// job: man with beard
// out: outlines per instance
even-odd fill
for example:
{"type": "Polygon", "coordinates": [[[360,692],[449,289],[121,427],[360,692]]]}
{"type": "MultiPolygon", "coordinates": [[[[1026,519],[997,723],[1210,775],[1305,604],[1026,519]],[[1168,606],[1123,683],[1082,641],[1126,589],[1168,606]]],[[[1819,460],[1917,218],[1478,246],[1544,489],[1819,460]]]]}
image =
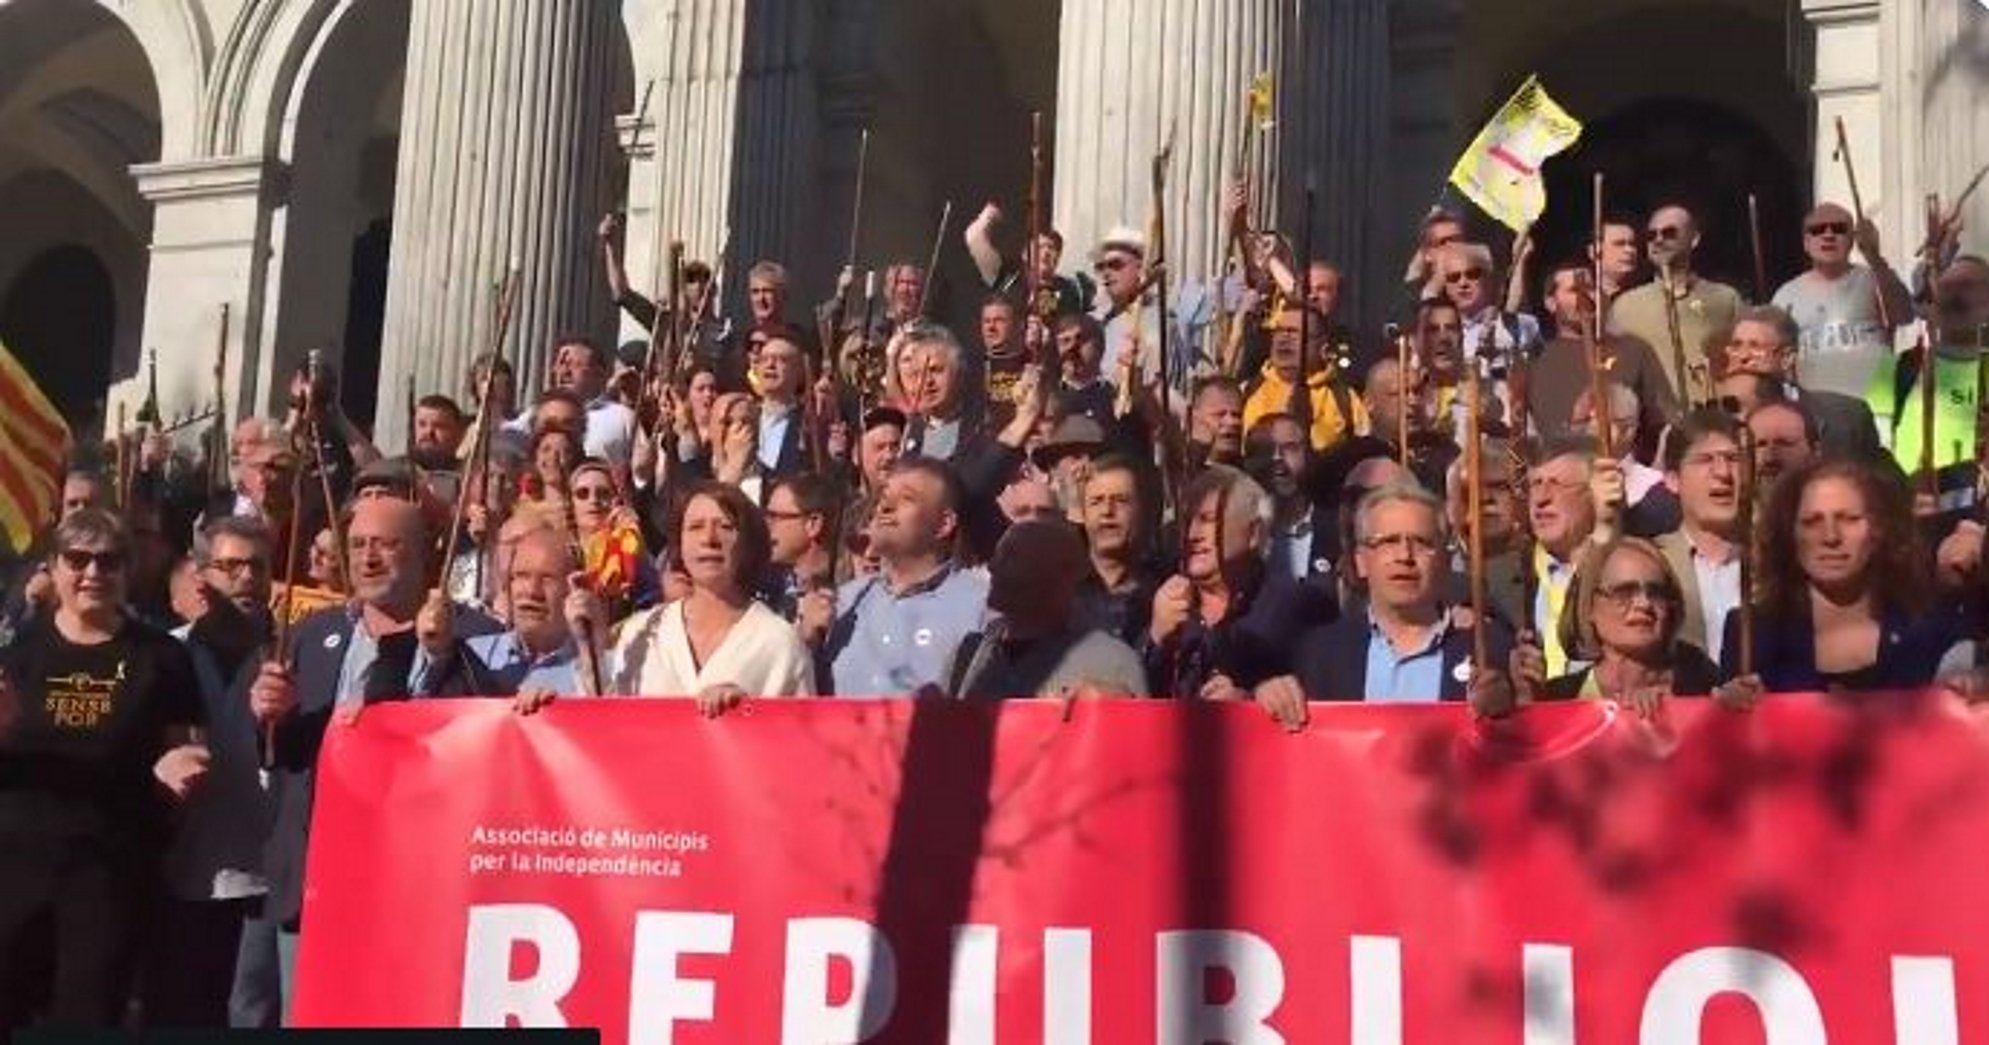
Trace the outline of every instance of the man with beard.
{"type": "Polygon", "coordinates": [[[466,429],[466,419],[460,407],[447,396],[436,394],[422,397],[416,405],[410,451],[410,455],[420,468],[433,472],[452,471],[456,467],[466,429]]]}
{"type": "Polygon", "coordinates": [[[1887,460],[1872,409],[1863,398],[1798,386],[1795,379],[1797,364],[1797,328],[1786,312],[1774,306],[1757,306],[1744,309],[1724,338],[1716,336],[1706,345],[1707,358],[1717,379],[1716,389],[1721,399],[1732,396],[1744,413],[1768,399],[1781,398],[1800,402],[1816,421],[1820,447],[1829,454],[1859,458],[1876,463],[1887,460]]]}
{"type": "Polygon", "coordinates": [[[1249,699],[1251,689],[1267,679],[1290,672],[1297,638],[1310,626],[1330,618],[1332,603],[1319,591],[1270,573],[1265,563],[1274,504],[1257,482],[1233,468],[1213,466],[1189,484],[1180,502],[1189,514],[1181,570],[1156,591],[1143,651],[1149,678],[1156,692],[1182,699],[1249,699]]]}
{"type": "Polygon", "coordinates": [[[1148,685],[1140,655],[1120,639],[1086,624],[1078,611],[1078,595],[1084,572],[1084,549],[1074,529],[1061,519],[1020,521],[1003,536],[989,565],[988,607],[1000,616],[966,638],[954,655],[947,693],[961,699],[1003,699],[1012,697],[1069,698],[1080,696],[1147,696],[1148,685]]]}
{"type": "MultiPolygon", "coordinates": [[[[1575,434],[1570,424],[1575,398],[1591,385],[1587,346],[1594,305],[1593,276],[1582,264],[1565,261],[1548,272],[1543,290],[1545,302],[1555,324],[1555,336],[1545,344],[1528,373],[1527,401],[1532,423],[1543,437],[1553,439],[1575,434]]],[[[1608,334],[1599,349],[1608,363],[1608,378],[1633,390],[1644,407],[1638,429],[1655,433],[1677,412],[1677,401],[1666,373],[1650,346],[1631,336],[1608,334]]]]}
{"type": "Polygon", "coordinates": [[[880,573],[848,582],[836,594],[832,617],[821,598],[804,599],[797,625],[829,669],[827,690],[845,698],[901,695],[944,684],[951,653],[965,636],[983,627],[989,587],[982,575],[962,568],[953,555],[963,524],[963,495],[959,481],[941,462],[912,457],[897,464],[879,497],[869,524],[870,550],[880,561],[880,573]]]}
{"type": "Polygon", "coordinates": [[[1782,475],[1794,472],[1820,455],[1819,433],[1814,418],[1802,404],[1771,398],[1747,413],[1746,422],[1755,442],[1757,497],[1764,505],[1772,488],[1782,475]]]}
{"type": "Polygon", "coordinates": [[[1056,391],[1061,416],[1085,416],[1109,433],[1118,427],[1114,411],[1115,389],[1101,370],[1104,347],[1104,327],[1089,315],[1074,314],[1059,317],[1054,326],[1054,340],[1062,366],[1062,387],[1056,391]]]}
{"type": "Polygon", "coordinates": [[[1313,462],[1303,431],[1294,419],[1284,414],[1272,414],[1253,425],[1246,440],[1246,471],[1271,494],[1274,508],[1266,559],[1274,575],[1301,582],[1328,571],[1331,564],[1323,552],[1321,535],[1330,523],[1331,513],[1315,506],[1300,484],[1313,462]]]}
{"type": "Polygon", "coordinates": [[[1859,226],[1846,208],[1826,201],[1813,208],[1803,221],[1803,247],[1811,267],[1778,288],[1771,303],[1785,312],[1798,329],[1795,367],[1804,388],[1863,399],[1875,381],[1890,378],[1893,329],[1911,321],[1914,315],[1911,293],[1881,254],[1877,230],[1869,220],[1859,226]],[[1852,246],[1856,245],[1870,267],[1852,263],[1852,246]]]}
{"type": "Polygon", "coordinates": [[[193,613],[176,633],[191,654],[205,716],[208,773],[202,787],[187,800],[165,864],[173,898],[161,912],[144,977],[143,1008],[148,1027],[271,1026],[281,1001],[275,978],[275,924],[256,916],[267,888],[259,851],[273,811],[258,775],[258,727],[231,685],[271,633],[271,544],[268,531],[256,520],[230,517],[208,523],[198,565],[193,613]],[[239,997],[239,1012],[231,1017],[231,996],[239,997]]]}
{"type": "Polygon", "coordinates": [[[1093,460],[1081,492],[1080,515],[1090,561],[1079,594],[1086,619],[1131,645],[1138,645],[1146,634],[1155,592],[1164,576],[1152,563],[1151,542],[1153,508],[1145,478],[1148,469],[1131,456],[1109,454],[1093,460]]]}
{"type": "Polygon", "coordinates": [[[1679,528],[1656,538],[1655,543],[1666,558],[1681,587],[1682,617],[1677,637],[1696,646],[1715,663],[1720,663],[1724,620],[1741,603],[1740,558],[1745,552],[1745,536],[1738,529],[1740,450],[1738,423],[1723,410],[1708,408],[1690,413],[1672,432],[1668,442],[1665,482],[1678,497],[1683,514],[1679,528]]]}
{"type": "Polygon", "coordinates": [[[1501,715],[1516,703],[1504,666],[1512,650],[1512,637],[1496,619],[1466,622],[1441,601],[1449,535],[1443,523],[1443,506],[1434,496],[1414,485],[1393,485],[1376,490],[1363,497],[1355,512],[1355,572],[1366,597],[1362,608],[1308,634],[1299,642],[1294,672],[1262,682],[1253,693],[1258,704],[1287,729],[1301,729],[1307,721],[1306,699],[1379,703],[1421,703],[1468,700],[1481,715],[1501,715]],[[1488,664],[1479,672],[1473,662],[1473,627],[1486,627],[1488,664]]]}
{"type": "Polygon", "coordinates": [[[1659,277],[1620,295],[1606,315],[1609,333],[1631,336],[1653,347],[1677,399],[1691,399],[1689,369],[1704,358],[1703,348],[1709,335],[1732,324],[1744,301],[1733,287],[1703,278],[1692,270],[1693,254],[1701,239],[1694,216],[1682,206],[1670,205],[1659,207],[1650,217],[1647,232],[1647,254],[1659,277]],[[1680,336],[1676,346],[1671,336],[1666,300],[1668,293],[1675,308],[1680,336]]]}

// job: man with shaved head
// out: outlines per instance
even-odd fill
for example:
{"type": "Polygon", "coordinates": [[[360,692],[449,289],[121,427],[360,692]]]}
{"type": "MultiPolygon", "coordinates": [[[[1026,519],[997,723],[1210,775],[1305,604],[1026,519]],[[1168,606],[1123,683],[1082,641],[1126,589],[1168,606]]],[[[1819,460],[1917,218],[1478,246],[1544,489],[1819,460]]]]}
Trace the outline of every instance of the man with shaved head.
{"type": "Polygon", "coordinates": [[[301,910],[303,873],[318,750],[334,713],[349,719],[367,704],[426,696],[473,694],[489,685],[487,675],[454,637],[495,632],[497,624],[472,611],[452,607],[428,589],[430,536],[421,509],[403,499],[377,498],[355,501],[346,535],[352,602],[307,615],[290,630],[288,648],[243,677],[247,702],[258,722],[276,815],[263,853],[270,890],[262,916],[284,926],[278,945],[285,997],[289,998],[301,910]]]}
{"type": "Polygon", "coordinates": [[[1693,257],[1702,235],[1693,214],[1681,205],[1665,205],[1651,213],[1646,231],[1647,254],[1656,274],[1652,281],[1622,293],[1608,310],[1607,323],[1609,333],[1634,337],[1652,346],[1679,402],[1690,402],[1695,397],[1691,371],[1706,361],[1703,346],[1709,336],[1730,326],[1744,302],[1735,288],[1700,276],[1693,268],[1693,257]],[[1678,335],[1674,339],[1668,315],[1667,294],[1676,310],[1678,335]]]}
{"type": "Polygon", "coordinates": [[[1803,245],[1812,267],[1783,285],[1775,294],[1772,303],[1790,315],[1799,331],[1796,360],[1797,379],[1804,389],[1865,398],[1876,376],[1891,380],[1892,329],[1911,321],[1914,314],[1908,289],[1881,254],[1878,233],[1869,220],[1859,225],[1844,207],[1828,202],[1817,205],[1803,220],[1803,245]],[[1853,246],[1863,254],[1866,266],[1852,262],[1853,246]]]}

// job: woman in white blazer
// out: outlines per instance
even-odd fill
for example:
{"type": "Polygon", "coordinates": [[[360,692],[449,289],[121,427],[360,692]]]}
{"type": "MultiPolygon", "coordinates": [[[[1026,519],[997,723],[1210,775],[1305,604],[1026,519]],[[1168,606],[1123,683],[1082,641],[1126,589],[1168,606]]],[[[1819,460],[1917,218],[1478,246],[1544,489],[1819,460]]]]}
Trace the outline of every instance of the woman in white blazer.
{"type": "Polygon", "coordinates": [[[695,696],[705,714],[718,715],[748,697],[789,697],[815,694],[812,655],[793,625],[753,598],[754,585],[769,564],[770,539],[766,522],[756,505],[736,486],[704,481],[689,488],[670,529],[670,555],[690,578],[691,592],[685,598],[635,615],[623,624],[608,662],[611,693],[652,696],[695,696]]]}

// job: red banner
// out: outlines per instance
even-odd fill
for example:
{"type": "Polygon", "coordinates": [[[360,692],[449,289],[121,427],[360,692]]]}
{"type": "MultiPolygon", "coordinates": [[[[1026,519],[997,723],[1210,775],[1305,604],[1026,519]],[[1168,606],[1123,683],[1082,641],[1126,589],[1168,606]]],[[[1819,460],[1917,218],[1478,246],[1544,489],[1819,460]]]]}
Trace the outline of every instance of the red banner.
{"type": "Polygon", "coordinates": [[[497,702],[427,702],[379,708],[330,736],[320,771],[295,1014],[304,1025],[595,1025],[611,1043],[1016,1042],[1717,1043],[1947,1045],[1989,1037],[1989,724],[1934,695],[1774,698],[1749,715],[1675,701],[1655,726],[1592,703],[1539,708],[1510,723],[1476,724],[1455,707],[1318,707],[1306,732],[1286,735],[1253,708],[1148,702],[1000,705],[846,701],[764,702],[707,722],[686,701],[571,701],[522,719],[497,702]]]}

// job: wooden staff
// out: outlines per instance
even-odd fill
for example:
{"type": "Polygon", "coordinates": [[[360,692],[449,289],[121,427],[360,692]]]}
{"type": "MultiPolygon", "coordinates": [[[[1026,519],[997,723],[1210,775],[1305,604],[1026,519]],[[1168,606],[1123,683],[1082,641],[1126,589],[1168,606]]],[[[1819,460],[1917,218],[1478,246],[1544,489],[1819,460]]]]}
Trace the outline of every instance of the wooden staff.
{"type": "Polygon", "coordinates": [[[128,465],[126,405],[121,399],[116,406],[116,421],[114,435],[114,456],[113,499],[114,507],[121,511],[127,507],[128,495],[128,465]]]}
{"type": "MultiPolygon", "coordinates": [[[[284,590],[276,614],[270,659],[287,668],[291,666],[289,643],[298,575],[297,562],[303,512],[303,492],[304,472],[302,455],[295,451],[296,440],[307,437],[314,445],[319,442],[314,419],[315,389],[311,376],[312,366],[307,361],[307,377],[303,406],[303,420],[298,431],[291,433],[293,452],[287,539],[285,547],[284,590]]],[[[276,722],[263,723],[260,762],[264,787],[268,786],[268,774],[274,767],[276,722]]],[[[310,355],[315,356],[318,350],[312,350],[310,355]]]]}
{"type": "MultiPolygon", "coordinates": [[[[1854,219],[1854,242],[1856,234],[1865,225],[1865,214],[1854,165],[1848,142],[1848,137],[1842,115],[1835,117],[1834,124],[1836,142],[1833,157],[1842,164],[1852,199],[1854,219]]],[[[1890,331],[1894,328],[1884,292],[1881,288],[1876,294],[1877,309],[1883,329],[1890,331]]]]}
{"type": "Polygon", "coordinates": [[[1756,554],[1755,507],[1758,480],[1755,462],[1756,445],[1751,429],[1743,422],[1737,426],[1740,459],[1738,480],[1736,525],[1740,539],[1739,556],[1739,613],[1737,662],[1739,674],[1744,676],[1754,674],[1754,637],[1755,627],[1754,562],[1756,554]]]}
{"type": "Polygon", "coordinates": [[[1036,316],[1044,335],[1037,351],[1037,363],[1046,375],[1057,373],[1059,369],[1059,358],[1050,329],[1051,321],[1055,313],[1055,300],[1045,303],[1040,272],[1040,240],[1043,232],[1041,206],[1043,170],[1043,127],[1042,112],[1031,113],[1030,178],[1027,203],[1028,213],[1028,241],[1023,253],[1024,279],[1027,304],[1024,322],[1026,332],[1028,316],[1036,316]]]}
{"type": "Polygon", "coordinates": [[[1307,289],[1314,245],[1313,237],[1316,202],[1316,186],[1313,172],[1307,170],[1304,183],[1300,241],[1300,255],[1298,259],[1300,323],[1300,379],[1292,395],[1288,410],[1300,422],[1307,445],[1311,445],[1313,423],[1317,420],[1312,416],[1311,381],[1315,371],[1312,344],[1312,310],[1307,289]]]}
{"type": "MultiPolygon", "coordinates": [[[[338,519],[338,509],[323,451],[322,435],[315,412],[311,407],[321,370],[321,353],[312,349],[307,355],[307,411],[308,433],[313,466],[320,480],[321,493],[327,514],[327,525],[333,536],[334,555],[342,590],[350,590],[351,574],[343,532],[338,519]]],[[[410,457],[410,503],[418,503],[418,495],[413,488],[414,465],[410,457]]],[[[301,505],[293,500],[293,521],[301,516],[301,505]]],[[[303,462],[301,456],[295,465],[302,474],[303,462]]]]}
{"type": "Polygon", "coordinates": [[[1751,192],[1747,195],[1747,205],[1754,280],[1755,296],[1757,301],[1768,301],[1769,294],[1757,196],[1751,192]]]}
{"type": "MultiPolygon", "coordinates": [[[[482,462],[484,492],[487,499],[489,482],[488,467],[489,444],[493,427],[497,423],[490,397],[498,360],[502,358],[503,348],[513,316],[521,282],[519,269],[514,267],[507,275],[499,301],[490,350],[492,364],[486,368],[478,395],[479,409],[471,436],[471,458],[482,462]]],[[[462,533],[467,497],[458,497],[452,508],[451,519],[443,552],[446,561],[453,553],[462,533]]]]}
{"type": "Polygon", "coordinates": [[[1474,678],[1480,677],[1491,668],[1487,637],[1490,604],[1486,584],[1485,552],[1482,532],[1484,508],[1483,503],[1479,365],[1484,361],[1482,356],[1466,364],[1464,392],[1466,403],[1464,456],[1467,486],[1467,535],[1469,596],[1474,618],[1472,633],[1474,678]]]}
{"type": "Polygon", "coordinates": [[[220,312],[215,361],[212,373],[215,410],[211,455],[209,459],[210,481],[213,490],[225,490],[233,488],[228,466],[228,415],[225,406],[225,379],[228,341],[231,322],[231,305],[225,302],[220,305],[220,312]]]}
{"type": "Polygon", "coordinates": [[[1680,394],[1689,406],[1698,407],[1704,398],[1695,372],[1687,361],[1672,275],[1667,267],[1660,266],[1657,275],[1662,295],[1669,342],[1678,378],[1680,394]]]}
{"type": "Polygon", "coordinates": [[[867,158],[871,130],[866,126],[860,133],[859,150],[852,201],[849,231],[844,267],[846,271],[853,271],[858,260],[862,225],[862,209],[867,173],[867,158]]]}
{"type": "MultiPolygon", "coordinates": [[[[878,273],[874,270],[867,270],[863,275],[863,291],[862,326],[859,333],[857,381],[859,430],[863,423],[862,417],[868,413],[875,399],[881,396],[884,371],[891,361],[881,359],[883,346],[872,347],[873,328],[878,291],[878,273]]],[[[853,458],[861,436],[860,429],[851,440],[853,458]]]]}
{"type": "Polygon", "coordinates": [[[1398,449],[1400,466],[1406,471],[1411,468],[1410,439],[1410,398],[1415,383],[1412,372],[1412,356],[1409,335],[1398,328],[1395,337],[1398,367],[1398,449]]]}
{"type": "MultiPolygon", "coordinates": [[[[406,422],[405,451],[408,461],[409,490],[407,496],[409,503],[418,503],[419,497],[416,489],[415,436],[417,406],[416,381],[413,374],[408,374],[405,384],[405,416],[406,422]]],[[[312,379],[316,380],[316,374],[313,370],[312,379]]]]}
{"type": "Polygon", "coordinates": [[[1939,485],[1935,451],[1936,397],[1938,392],[1937,355],[1924,327],[1918,339],[1921,368],[1919,422],[1921,441],[1918,465],[1921,471],[1921,482],[1926,493],[1938,501],[1939,485]]]}
{"type": "MultiPolygon", "coordinates": [[[[1586,331],[1585,355],[1589,370],[1592,414],[1596,421],[1599,443],[1604,457],[1614,461],[1613,414],[1607,393],[1606,366],[1603,356],[1603,286],[1602,277],[1604,202],[1604,174],[1597,170],[1593,175],[1592,219],[1593,266],[1592,277],[1592,313],[1586,331]]],[[[1674,335],[1674,348],[1678,355],[1679,381],[1686,380],[1680,343],[1674,335]]],[[[1668,308],[1673,304],[1668,281],[1661,286],[1668,308]]]]}
{"type": "Polygon", "coordinates": [[[652,378],[659,376],[658,365],[659,354],[661,359],[661,376],[665,385],[674,380],[684,332],[679,312],[682,297],[685,247],[682,241],[673,240],[669,245],[666,266],[664,293],[667,297],[667,309],[660,303],[651,325],[644,370],[644,397],[648,397],[652,378]],[[662,326],[666,313],[669,319],[668,328],[662,326]]]}
{"type": "MultiPolygon", "coordinates": [[[[592,622],[583,619],[580,623],[582,634],[574,637],[581,667],[581,676],[592,695],[601,695],[605,691],[599,654],[592,640],[592,622]]],[[[569,553],[578,572],[586,573],[585,549],[579,533],[574,502],[569,488],[562,496],[563,514],[569,553]]]]}
{"type": "Polygon", "coordinates": [[[1158,364],[1162,416],[1171,416],[1170,333],[1166,271],[1166,220],[1165,199],[1167,170],[1174,144],[1174,137],[1171,129],[1167,141],[1151,161],[1150,174],[1152,210],[1149,234],[1148,253],[1155,275],[1158,364]]]}
{"type": "Polygon", "coordinates": [[[921,289],[917,312],[917,316],[922,317],[926,316],[933,287],[937,280],[937,267],[953,209],[953,201],[949,199],[945,201],[933,242],[921,289]]]}

